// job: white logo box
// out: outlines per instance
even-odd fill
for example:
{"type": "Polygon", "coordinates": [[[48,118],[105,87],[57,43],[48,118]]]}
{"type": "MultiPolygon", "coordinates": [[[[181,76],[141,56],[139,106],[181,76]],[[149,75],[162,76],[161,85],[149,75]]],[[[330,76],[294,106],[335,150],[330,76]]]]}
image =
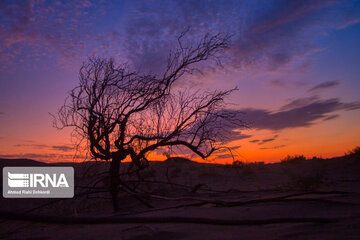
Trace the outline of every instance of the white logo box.
{"type": "Polygon", "coordinates": [[[74,195],[74,167],[3,167],[3,197],[6,198],[72,198],[74,195]]]}

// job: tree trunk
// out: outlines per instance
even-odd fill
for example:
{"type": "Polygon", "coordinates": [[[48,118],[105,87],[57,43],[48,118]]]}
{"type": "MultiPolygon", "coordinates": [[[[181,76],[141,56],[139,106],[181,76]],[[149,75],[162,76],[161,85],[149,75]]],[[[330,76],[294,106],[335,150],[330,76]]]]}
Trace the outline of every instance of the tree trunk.
{"type": "Polygon", "coordinates": [[[118,211],[118,188],[120,181],[119,177],[120,179],[119,171],[121,159],[117,158],[113,158],[110,165],[110,192],[112,200],[114,213],[115,212],[118,211]]]}

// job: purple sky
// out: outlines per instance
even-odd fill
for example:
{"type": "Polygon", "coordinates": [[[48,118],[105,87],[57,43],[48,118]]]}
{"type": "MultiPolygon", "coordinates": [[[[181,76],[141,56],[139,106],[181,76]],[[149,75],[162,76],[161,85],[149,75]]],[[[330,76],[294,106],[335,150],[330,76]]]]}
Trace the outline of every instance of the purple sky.
{"type": "Polygon", "coordinates": [[[0,1],[0,154],[4,157],[27,157],[39,159],[68,159],[72,157],[70,130],[60,132],[52,127],[50,113],[54,113],[65,99],[67,92],[78,84],[77,73],[81,64],[88,56],[97,55],[108,57],[113,56],[120,62],[127,62],[141,71],[162,72],[167,53],[176,46],[177,36],[186,29],[190,28],[186,41],[191,42],[208,33],[228,33],[232,35],[232,44],[223,61],[224,69],[208,70],[204,76],[196,75],[183,79],[181,86],[204,89],[231,88],[237,86],[240,90],[228,99],[229,109],[239,112],[239,116],[248,122],[252,128],[248,130],[234,130],[232,145],[245,160],[273,161],[289,154],[333,156],[344,152],[360,144],[358,120],[360,116],[360,66],[360,1],[309,1],[303,0],[281,1],[118,1],[23,1],[0,1]]]}

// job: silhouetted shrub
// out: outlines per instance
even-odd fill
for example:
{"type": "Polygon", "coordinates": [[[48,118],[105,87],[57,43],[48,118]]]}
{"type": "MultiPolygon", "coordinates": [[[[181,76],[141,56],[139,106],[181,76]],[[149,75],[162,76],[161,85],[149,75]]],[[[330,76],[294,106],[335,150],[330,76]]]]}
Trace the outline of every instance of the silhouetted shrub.
{"type": "Polygon", "coordinates": [[[303,155],[296,155],[292,156],[288,155],[287,157],[282,160],[281,159],[281,163],[298,163],[302,162],[306,160],[306,157],[303,155]]]}
{"type": "Polygon", "coordinates": [[[358,146],[356,147],[350,151],[349,151],[347,155],[352,156],[360,156],[360,146],[358,146]]]}
{"type": "Polygon", "coordinates": [[[237,168],[243,168],[245,164],[245,163],[239,160],[234,160],[232,164],[232,167],[237,168]]]}
{"type": "Polygon", "coordinates": [[[256,163],[248,163],[238,160],[234,160],[231,166],[236,169],[241,169],[243,174],[249,174],[253,173],[253,168],[258,164],[256,163]]]}

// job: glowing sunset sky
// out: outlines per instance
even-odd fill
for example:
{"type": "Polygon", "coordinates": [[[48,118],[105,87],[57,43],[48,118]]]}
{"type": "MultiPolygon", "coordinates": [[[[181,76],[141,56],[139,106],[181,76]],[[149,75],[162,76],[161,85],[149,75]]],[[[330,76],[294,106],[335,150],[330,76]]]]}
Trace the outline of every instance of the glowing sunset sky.
{"type": "MultiPolygon", "coordinates": [[[[238,1],[38,1],[0,1],[0,157],[17,158],[29,158],[50,161],[62,161],[71,159],[74,153],[71,143],[70,130],[60,131],[53,128],[50,113],[55,113],[63,102],[69,90],[78,84],[77,74],[82,62],[90,55],[113,56],[119,61],[126,61],[142,71],[160,72],[170,49],[176,46],[176,37],[189,26],[191,38],[195,39],[206,33],[232,33],[232,44],[226,55],[223,69],[208,72],[204,75],[195,75],[181,81],[183,86],[205,89],[228,89],[236,86],[240,89],[228,99],[229,107],[250,125],[249,129],[235,129],[229,145],[235,150],[241,160],[270,162],[279,160],[289,154],[303,154],[308,157],[317,156],[328,157],[340,155],[360,144],[360,1],[343,1],[329,0],[309,1],[303,0],[281,1],[256,0],[238,1]]],[[[231,162],[227,153],[217,153],[218,162],[231,162]]]]}

